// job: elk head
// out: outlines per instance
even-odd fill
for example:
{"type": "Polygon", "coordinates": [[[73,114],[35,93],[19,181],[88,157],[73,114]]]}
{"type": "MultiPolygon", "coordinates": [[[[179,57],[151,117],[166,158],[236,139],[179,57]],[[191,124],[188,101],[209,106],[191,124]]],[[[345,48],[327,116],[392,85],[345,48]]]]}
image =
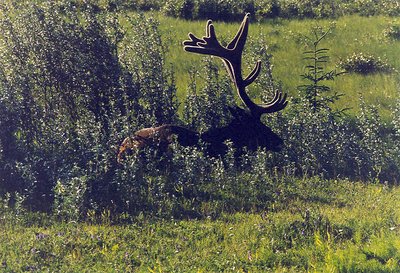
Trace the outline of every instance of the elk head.
{"type": "Polygon", "coordinates": [[[201,134],[176,125],[164,125],[157,127],[141,129],[135,133],[133,137],[129,137],[124,140],[120,147],[117,161],[121,161],[123,153],[128,150],[138,150],[143,147],[155,143],[159,146],[164,149],[175,139],[183,146],[195,146],[200,140],[206,144],[208,153],[213,156],[225,153],[227,148],[225,141],[229,140],[233,143],[234,147],[239,149],[246,147],[250,150],[256,150],[260,147],[273,151],[279,151],[283,145],[283,140],[268,127],[262,123],[260,119],[263,114],[271,113],[279,111],[285,108],[288,103],[286,99],[287,95],[279,91],[276,92],[273,99],[269,103],[263,104],[257,104],[252,101],[246,92],[246,87],[252,83],[259,75],[261,67],[261,63],[259,60],[250,74],[243,80],[241,69],[243,49],[247,38],[249,21],[247,13],[237,33],[231,42],[225,47],[218,42],[213,25],[211,20],[208,21],[206,27],[206,35],[200,39],[191,33],[189,33],[189,40],[183,42],[184,50],[195,53],[207,55],[216,56],[222,59],[232,80],[236,87],[239,97],[247,108],[246,110],[239,107],[229,108],[234,119],[225,127],[212,129],[201,134]]]}
{"type": "Polygon", "coordinates": [[[231,42],[225,47],[220,44],[216,36],[214,26],[211,20],[208,21],[206,27],[206,36],[199,38],[189,32],[189,40],[183,42],[184,50],[194,53],[215,56],[222,59],[232,80],[236,87],[239,97],[247,108],[247,111],[239,107],[231,108],[231,112],[234,118],[230,124],[226,127],[212,130],[203,134],[202,139],[206,142],[218,142],[222,140],[231,139],[234,145],[238,148],[246,147],[251,150],[255,150],[259,147],[267,148],[268,150],[279,151],[283,144],[283,140],[268,127],[263,124],[260,119],[263,114],[271,113],[279,111],[285,108],[288,103],[286,99],[287,95],[277,90],[274,97],[269,103],[263,104],[257,104],[252,101],[246,92],[246,87],[252,83],[259,75],[261,68],[261,61],[258,61],[252,71],[247,77],[243,79],[242,74],[242,55],[248,32],[249,19],[247,14],[246,14],[237,33],[231,42]]]}

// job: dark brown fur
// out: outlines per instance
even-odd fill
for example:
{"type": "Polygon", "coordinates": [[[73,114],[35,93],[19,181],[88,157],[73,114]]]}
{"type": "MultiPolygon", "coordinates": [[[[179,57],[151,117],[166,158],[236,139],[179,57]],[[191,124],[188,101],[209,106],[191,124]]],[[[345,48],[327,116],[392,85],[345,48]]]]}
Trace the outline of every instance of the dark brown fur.
{"type": "Polygon", "coordinates": [[[118,162],[122,162],[123,154],[128,152],[141,150],[143,147],[157,145],[158,149],[165,152],[170,144],[175,140],[182,146],[194,146],[199,145],[200,140],[205,145],[207,155],[214,156],[224,155],[227,150],[226,141],[231,141],[235,149],[239,152],[244,148],[253,151],[262,148],[273,151],[279,151],[283,145],[283,140],[268,127],[263,124],[260,120],[253,117],[244,110],[237,107],[232,113],[235,111],[234,118],[227,126],[219,128],[211,129],[201,134],[183,127],[169,124],[151,128],[145,128],[138,131],[131,137],[127,137],[121,144],[118,155],[118,162]]]}

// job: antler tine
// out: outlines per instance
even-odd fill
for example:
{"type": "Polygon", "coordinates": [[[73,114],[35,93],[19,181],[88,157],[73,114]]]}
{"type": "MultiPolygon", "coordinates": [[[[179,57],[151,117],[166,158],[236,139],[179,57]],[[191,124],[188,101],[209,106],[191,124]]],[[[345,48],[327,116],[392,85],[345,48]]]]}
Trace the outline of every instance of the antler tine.
{"type": "Polygon", "coordinates": [[[244,18],[240,26],[238,31],[232,41],[228,44],[227,48],[230,49],[236,49],[242,51],[246,42],[248,33],[248,19],[250,14],[248,13],[247,13],[244,18]]]}
{"type": "Polygon", "coordinates": [[[262,61],[258,60],[255,67],[252,71],[244,81],[245,86],[247,86],[251,84],[258,76],[261,70],[261,62],[262,61]]]}
{"type": "Polygon", "coordinates": [[[224,60],[234,64],[241,65],[241,57],[243,50],[244,46],[246,42],[248,31],[248,20],[249,14],[246,14],[244,18],[238,31],[232,41],[225,48],[220,44],[216,36],[214,26],[211,20],[208,20],[206,26],[206,35],[201,39],[197,37],[191,33],[188,35],[190,39],[183,42],[184,48],[185,51],[202,54],[216,56],[224,59],[224,60]]]}
{"type": "Polygon", "coordinates": [[[274,97],[270,102],[266,104],[258,105],[260,114],[261,115],[265,113],[271,113],[279,111],[283,109],[287,106],[288,102],[287,99],[287,95],[285,92],[284,94],[280,91],[276,91],[274,97]]]}
{"type": "Polygon", "coordinates": [[[207,55],[211,55],[226,59],[228,56],[227,49],[220,45],[216,37],[215,30],[211,20],[208,20],[206,27],[206,35],[201,39],[195,36],[194,34],[190,33],[188,35],[190,39],[183,42],[185,52],[186,51],[201,54],[207,55]]]}

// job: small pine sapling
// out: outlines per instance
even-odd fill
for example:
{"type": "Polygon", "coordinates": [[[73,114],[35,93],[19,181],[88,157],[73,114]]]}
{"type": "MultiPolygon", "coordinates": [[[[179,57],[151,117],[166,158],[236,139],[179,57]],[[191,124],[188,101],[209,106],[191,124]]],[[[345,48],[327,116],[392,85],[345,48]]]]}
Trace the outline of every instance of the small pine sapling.
{"type": "Polygon", "coordinates": [[[339,99],[343,94],[335,92],[329,95],[331,88],[325,84],[325,81],[332,80],[345,72],[337,72],[334,70],[326,71],[326,65],[329,59],[328,53],[329,49],[321,47],[321,42],[332,30],[331,26],[326,32],[320,28],[314,28],[312,31],[313,37],[308,38],[310,50],[303,52],[306,63],[305,70],[306,68],[306,73],[301,75],[302,78],[308,82],[306,84],[298,86],[298,90],[303,94],[309,107],[313,113],[319,112],[323,108],[331,110],[329,104],[333,103],[339,99]]]}

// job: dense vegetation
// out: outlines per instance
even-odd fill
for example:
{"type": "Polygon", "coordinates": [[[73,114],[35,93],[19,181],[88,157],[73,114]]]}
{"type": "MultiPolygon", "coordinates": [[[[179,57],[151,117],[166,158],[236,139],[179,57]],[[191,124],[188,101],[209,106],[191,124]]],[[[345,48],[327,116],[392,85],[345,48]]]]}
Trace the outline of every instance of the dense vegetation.
{"type": "MultiPolygon", "coordinates": [[[[351,51],[335,66],[329,57],[336,52],[325,47],[335,47],[335,39],[324,40],[335,34],[335,25],[310,26],[300,34],[291,32],[284,41],[274,40],[273,44],[263,35],[249,37],[245,61],[263,60],[263,70],[251,94],[266,102],[276,90],[290,85],[274,71],[280,69],[272,55],[288,51],[281,43],[292,46],[290,52],[299,43],[295,58],[303,68],[296,76],[296,88],[288,89],[293,98],[285,111],[264,119],[285,141],[285,149],[278,154],[261,150],[235,159],[233,147],[224,158],[206,158],[201,147],[192,149],[174,146],[170,153],[162,157],[151,147],[117,165],[116,149],[124,137],[143,127],[167,123],[179,124],[200,131],[226,124],[232,118],[226,108],[237,101],[230,80],[212,58],[189,57],[186,63],[179,62],[183,55],[173,53],[188,31],[203,33],[204,23],[182,22],[169,29],[167,24],[179,22],[156,13],[139,14],[126,7],[127,3],[108,2],[38,1],[8,1],[0,5],[0,223],[7,231],[1,239],[0,263],[4,271],[61,271],[73,263],[75,272],[82,272],[84,265],[102,270],[110,263],[121,272],[138,267],[143,270],[169,270],[173,268],[213,270],[223,269],[262,270],[270,268],[288,268],[294,271],[335,269],[350,272],[371,270],[396,271],[399,262],[398,213],[395,208],[398,194],[397,185],[400,178],[400,102],[397,89],[399,63],[383,56],[351,51]],[[191,261],[190,252],[201,254],[211,247],[207,242],[191,247],[186,238],[211,236],[199,231],[199,226],[221,235],[214,240],[227,244],[236,244],[237,252],[229,252],[217,243],[212,250],[222,257],[196,256],[194,264],[167,262],[174,252],[185,261],[191,261]],[[348,111],[339,106],[352,90],[334,89],[344,76],[348,88],[371,88],[370,82],[375,81],[383,86],[380,95],[368,90],[355,98],[359,101],[357,111],[348,111]],[[141,239],[142,249],[129,248],[130,236],[141,239]],[[93,224],[134,222],[137,226],[98,226],[93,224]],[[250,243],[237,241],[232,227],[243,232],[235,235],[248,237],[250,243]],[[370,105],[371,97],[387,102],[388,91],[391,98],[385,105],[370,105]],[[63,224],[64,220],[85,220],[88,224],[63,224]],[[184,23],[196,28],[176,34],[184,23]],[[27,242],[18,251],[15,247],[20,242],[27,242]],[[172,219],[198,219],[194,221],[167,220],[172,219]],[[149,250],[155,240],[161,243],[149,250]],[[388,110],[382,119],[381,108],[388,110]],[[31,211],[48,212],[46,216],[31,211]],[[156,17],[166,24],[159,26],[156,17]],[[170,229],[181,226],[174,234],[170,229]],[[168,241],[173,236],[178,240],[173,242],[168,241]],[[347,180],[361,180],[363,184],[347,180]]],[[[397,21],[377,16],[383,30],[381,38],[372,42],[380,45],[381,52],[387,49],[387,57],[397,56],[399,29],[397,21]]],[[[284,4],[301,5],[294,1],[272,1],[279,9],[279,17],[326,17],[314,15],[282,15],[284,4]]],[[[150,10],[152,4],[165,11],[158,1],[138,1],[134,9],[150,10]]],[[[352,13],[364,11],[365,0],[347,3],[352,13]]],[[[193,4],[193,18],[198,18],[200,3],[213,1],[181,1],[193,4]]],[[[264,23],[280,26],[293,22],[277,20],[264,23]]],[[[270,30],[268,36],[280,37],[280,30],[270,30]]],[[[343,1],[329,2],[333,5],[344,5],[343,1]]],[[[299,28],[304,28],[303,22],[295,21],[299,28]]],[[[384,12],[382,8],[367,15],[384,12]]],[[[371,0],[371,9],[379,5],[371,0]]],[[[339,42],[343,52],[347,45],[339,42]]],[[[234,30],[238,26],[223,25],[234,30]]],[[[253,11],[258,16],[262,16],[258,9],[253,11]]]]}
{"type": "MultiPolygon", "coordinates": [[[[339,94],[330,92],[329,82],[338,73],[313,66],[313,51],[323,53],[320,58],[326,60],[328,51],[320,51],[321,46],[315,47],[304,56],[309,59],[303,64],[311,69],[303,75],[305,83],[299,87],[299,96],[291,102],[290,111],[268,118],[267,122],[286,140],[285,152],[249,154],[238,163],[231,157],[207,160],[199,150],[180,151],[177,147],[172,155],[159,164],[152,159],[145,163],[134,159],[122,167],[115,162],[116,147],[124,137],[141,127],[165,123],[180,123],[200,131],[225,124],[230,118],[227,107],[235,102],[228,78],[219,72],[219,66],[208,59],[202,70],[190,71],[191,81],[179,115],[173,69],[165,64],[165,49],[155,20],[144,16],[102,11],[98,6],[90,5],[78,8],[68,2],[2,6],[1,35],[1,144],[2,148],[1,191],[15,193],[34,209],[50,209],[61,214],[69,214],[72,203],[77,207],[76,216],[89,209],[101,210],[104,206],[135,214],[143,210],[156,211],[160,208],[167,208],[168,213],[183,213],[188,209],[204,215],[199,211],[203,201],[221,202],[220,193],[227,194],[223,184],[232,185],[234,180],[265,185],[254,189],[264,193],[264,199],[271,200],[265,192],[272,192],[265,182],[273,171],[298,175],[321,175],[328,178],[340,176],[354,179],[387,181],[396,184],[399,178],[398,115],[394,115],[390,126],[383,123],[376,108],[361,101],[361,112],[356,118],[348,117],[332,107],[332,103],[340,99],[339,94]],[[203,75],[202,86],[197,85],[199,74],[203,75]],[[248,169],[259,170],[249,175],[248,169]]],[[[254,49],[249,58],[261,58],[266,67],[257,84],[263,87],[262,99],[266,100],[279,86],[272,76],[269,54],[262,36],[250,45],[254,49]]],[[[315,28],[309,44],[330,33],[326,30],[315,28]]],[[[232,187],[232,204],[243,198],[236,187],[232,187]]],[[[267,205],[264,201],[256,199],[245,206],[267,205]]]]}
{"type": "Polygon", "coordinates": [[[230,21],[235,20],[241,20],[243,14],[248,12],[260,19],[277,18],[334,18],[345,15],[356,14],[364,16],[381,15],[398,16],[400,13],[400,3],[396,0],[358,0],[354,1],[344,0],[244,0],[240,1],[228,0],[169,0],[165,1],[155,0],[148,1],[138,0],[117,0],[113,2],[128,8],[139,10],[162,10],[166,15],[188,19],[214,19],[230,21]]]}

